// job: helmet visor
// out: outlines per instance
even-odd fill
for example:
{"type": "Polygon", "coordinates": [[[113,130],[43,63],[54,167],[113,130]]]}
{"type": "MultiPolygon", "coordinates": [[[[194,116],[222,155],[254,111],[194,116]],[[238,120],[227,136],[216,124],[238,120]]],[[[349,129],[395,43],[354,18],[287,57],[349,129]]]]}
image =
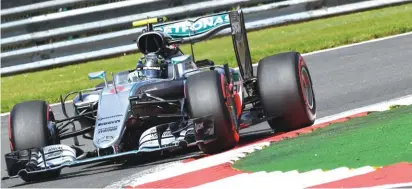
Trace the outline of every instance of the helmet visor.
{"type": "Polygon", "coordinates": [[[146,69],[144,70],[143,71],[143,75],[148,78],[160,78],[160,70],[146,69]]]}

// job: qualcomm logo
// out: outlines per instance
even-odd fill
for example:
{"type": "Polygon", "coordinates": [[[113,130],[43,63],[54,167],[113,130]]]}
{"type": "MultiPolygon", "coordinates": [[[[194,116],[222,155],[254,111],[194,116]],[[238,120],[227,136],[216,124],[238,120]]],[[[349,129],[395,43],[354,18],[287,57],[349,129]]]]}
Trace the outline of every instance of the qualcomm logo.
{"type": "Polygon", "coordinates": [[[203,33],[212,29],[215,27],[230,23],[229,16],[228,14],[221,14],[223,15],[218,15],[202,18],[193,23],[192,21],[186,20],[188,21],[178,22],[173,24],[156,27],[156,29],[168,34],[173,37],[185,37],[190,36],[191,32],[191,31],[195,34],[203,33]]]}

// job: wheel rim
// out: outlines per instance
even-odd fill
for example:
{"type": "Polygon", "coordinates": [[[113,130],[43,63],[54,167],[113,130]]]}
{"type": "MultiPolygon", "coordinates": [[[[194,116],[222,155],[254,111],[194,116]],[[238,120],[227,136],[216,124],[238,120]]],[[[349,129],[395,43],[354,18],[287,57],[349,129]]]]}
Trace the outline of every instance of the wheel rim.
{"type": "Polygon", "coordinates": [[[306,68],[307,67],[302,67],[301,71],[301,75],[302,85],[303,94],[305,97],[306,102],[309,108],[312,109],[313,109],[314,103],[314,96],[312,88],[312,84],[310,79],[308,71],[306,68]]]}

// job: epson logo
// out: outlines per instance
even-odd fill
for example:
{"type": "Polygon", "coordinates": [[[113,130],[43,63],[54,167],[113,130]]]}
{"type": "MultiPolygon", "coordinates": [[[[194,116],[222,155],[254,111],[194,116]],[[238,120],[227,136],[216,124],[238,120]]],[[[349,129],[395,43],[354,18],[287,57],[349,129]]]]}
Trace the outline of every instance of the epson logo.
{"type": "Polygon", "coordinates": [[[101,126],[111,124],[120,123],[120,120],[114,120],[116,121],[111,121],[99,123],[98,126],[101,126]]]}
{"type": "Polygon", "coordinates": [[[113,131],[117,129],[117,126],[111,126],[113,127],[109,127],[101,129],[98,130],[98,134],[108,132],[113,131]]]}

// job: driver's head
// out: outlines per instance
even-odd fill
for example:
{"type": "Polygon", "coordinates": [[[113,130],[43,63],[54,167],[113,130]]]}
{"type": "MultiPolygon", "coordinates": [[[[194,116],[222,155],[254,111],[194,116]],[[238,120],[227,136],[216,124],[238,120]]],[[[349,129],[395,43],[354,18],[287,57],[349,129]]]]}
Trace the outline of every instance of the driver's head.
{"type": "Polygon", "coordinates": [[[137,67],[138,71],[139,69],[143,75],[147,78],[161,78],[162,74],[162,59],[159,55],[152,53],[148,53],[150,54],[146,54],[142,60],[142,64],[139,64],[141,65],[137,67]]]}

